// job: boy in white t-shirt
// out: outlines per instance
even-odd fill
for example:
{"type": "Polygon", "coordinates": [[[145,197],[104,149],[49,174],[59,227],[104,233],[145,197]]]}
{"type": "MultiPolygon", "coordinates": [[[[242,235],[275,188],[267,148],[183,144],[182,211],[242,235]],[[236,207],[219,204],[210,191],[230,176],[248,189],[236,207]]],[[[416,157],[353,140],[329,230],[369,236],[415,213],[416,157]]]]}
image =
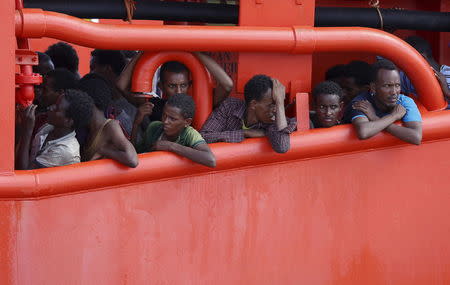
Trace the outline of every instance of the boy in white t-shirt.
{"type": "Polygon", "coordinates": [[[20,138],[16,148],[16,168],[21,170],[50,167],[69,165],[75,163],[80,162],[80,147],[75,136],[75,128],[84,126],[88,123],[92,116],[92,112],[94,105],[92,100],[88,95],[81,91],[68,89],[64,91],[55,104],[50,107],[48,113],[48,123],[41,127],[33,138],[32,137],[35,121],[35,113],[36,105],[31,105],[22,111],[21,118],[22,135],[20,138]]]}

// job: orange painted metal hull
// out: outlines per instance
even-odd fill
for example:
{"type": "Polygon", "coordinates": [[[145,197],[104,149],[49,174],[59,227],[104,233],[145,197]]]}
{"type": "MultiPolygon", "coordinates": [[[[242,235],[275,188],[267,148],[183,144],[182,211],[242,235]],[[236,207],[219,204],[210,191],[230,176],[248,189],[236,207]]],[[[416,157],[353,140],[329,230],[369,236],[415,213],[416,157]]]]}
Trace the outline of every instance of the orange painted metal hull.
{"type": "Polygon", "coordinates": [[[1,268],[0,280],[2,284],[278,284],[378,284],[444,285],[450,282],[449,208],[450,198],[447,185],[450,156],[448,150],[450,142],[446,140],[426,143],[420,147],[404,145],[369,151],[321,157],[211,173],[108,187],[73,195],[67,195],[39,200],[0,201],[2,249],[0,259],[6,261],[1,268]]]}

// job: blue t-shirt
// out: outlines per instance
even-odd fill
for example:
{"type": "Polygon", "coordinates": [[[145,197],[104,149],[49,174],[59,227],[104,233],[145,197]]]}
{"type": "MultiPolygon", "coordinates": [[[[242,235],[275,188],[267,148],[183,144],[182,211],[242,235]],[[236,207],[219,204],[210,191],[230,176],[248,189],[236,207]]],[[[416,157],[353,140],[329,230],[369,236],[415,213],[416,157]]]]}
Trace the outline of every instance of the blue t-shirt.
{"type": "MultiPolygon", "coordinates": [[[[421,122],[422,120],[421,115],[413,99],[410,98],[404,95],[400,94],[396,104],[402,105],[406,109],[406,113],[401,120],[404,122],[421,122]]],[[[372,105],[375,110],[377,116],[381,118],[389,114],[377,108],[375,102],[375,98],[368,92],[358,96],[352,100],[350,106],[352,106],[354,102],[365,100],[368,100],[372,105]]],[[[359,117],[367,117],[363,112],[352,108],[349,114],[349,120],[350,122],[359,117]]]]}

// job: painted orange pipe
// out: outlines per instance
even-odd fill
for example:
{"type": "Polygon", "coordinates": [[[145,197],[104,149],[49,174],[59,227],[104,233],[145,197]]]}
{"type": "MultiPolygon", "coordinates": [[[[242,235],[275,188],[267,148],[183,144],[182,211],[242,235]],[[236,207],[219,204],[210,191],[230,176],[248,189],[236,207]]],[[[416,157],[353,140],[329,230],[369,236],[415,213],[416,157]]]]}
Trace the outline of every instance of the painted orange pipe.
{"type": "MultiPolygon", "coordinates": [[[[241,143],[230,144],[224,143],[218,143],[210,145],[217,159],[217,166],[215,170],[191,162],[174,154],[165,152],[157,152],[140,155],[140,163],[137,168],[131,169],[109,160],[100,160],[61,167],[26,171],[15,171],[14,175],[0,177],[0,199],[37,199],[86,191],[95,191],[104,189],[108,187],[186,176],[193,176],[203,173],[227,170],[304,159],[308,159],[345,153],[370,151],[376,148],[395,147],[401,147],[416,148],[417,146],[409,145],[388,134],[382,133],[368,140],[361,141],[357,139],[351,125],[342,125],[327,129],[316,129],[303,132],[296,132],[291,135],[291,150],[286,154],[275,154],[266,138],[248,139],[241,143]]],[[[450,117],[450,112],[429,112],[424,115],[424,125],[423,142],[450,138],[450,131],[448,124],[450,117]]]]}
{"type": "Polygon", "coordinates": [[[370,52],[394,60],[410,77],[420,95],[420,100],[427,109],[431,111],[444,109],[446,105],[441,89],[429,65],[419,53],[400,39],[386,32],[367,28],[325,28],[303,27],[234,27],[200,26],[182,26],[110,25],[93,23],[59,13],[43,11],[39,9],[24,9],[16,12],[16,37],[35,38],[48,37],[71,42],[88,47],[110,49],[113,45],[116,49],[145,50],[220,51],[310,53],[316,52],[347,51],[359,51],[370,52]]]}
{"type": "Polygon", "coordinates": [[[186,65],[191,72],[191,75],[194,83],[193,86],[193,96],[196,106],[196,111],[193,124],[198,129],[202,126],[212,111],[212,85],[207,71],[203,65],[195,56],[190,53],[184,52],[162,52],[158,53],[144,53],[136,64],[133,75],[132,82],[132,92],[150,92],[152,89],[152,79],[154,74],[159,66],[168,61],[174,60],[181,62],[186,65]]]}
{"type": "MultiPolygon", "coordinates": [[[[34,85],[30,84],[23,84],[16,89],[16,103],[18,103],[25,107],[30,105],[34,98],[34,85]]],[[[27,38],[23,38],[17,37],[17,45],[19,49],[24,49],[29,50],[29,43],[27,38]]],[[[32,65],[20,65],[20,74],[27,76],[33,75],[32,65]]],[[[23,0],[16,0],[16,9],[23,9],[23,0]]]]}

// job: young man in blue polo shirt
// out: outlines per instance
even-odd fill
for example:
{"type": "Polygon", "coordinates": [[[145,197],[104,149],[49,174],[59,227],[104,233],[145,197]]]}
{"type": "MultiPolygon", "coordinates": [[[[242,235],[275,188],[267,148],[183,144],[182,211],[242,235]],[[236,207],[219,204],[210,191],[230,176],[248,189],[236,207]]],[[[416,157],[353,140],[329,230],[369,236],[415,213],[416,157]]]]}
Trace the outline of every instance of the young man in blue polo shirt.
{"type": "Polygon", "coordinates": [[[387,60],[380,60],[372,65],[372,73],[370,87],[370,92],[359,95],[352,102],[352,109],[350,113],[350,118],[360,139],[367,139],[375,135],[384,130],[396,137],[409,143],[420,145],[422,138],[422,121],[420,113],[416,105],[412,99],[399,93],[401,89],[400,76],[397,67],[391,62],[387,60]],[[393,123],[402,119],[402,125],[397,125],[393,123]]]}

